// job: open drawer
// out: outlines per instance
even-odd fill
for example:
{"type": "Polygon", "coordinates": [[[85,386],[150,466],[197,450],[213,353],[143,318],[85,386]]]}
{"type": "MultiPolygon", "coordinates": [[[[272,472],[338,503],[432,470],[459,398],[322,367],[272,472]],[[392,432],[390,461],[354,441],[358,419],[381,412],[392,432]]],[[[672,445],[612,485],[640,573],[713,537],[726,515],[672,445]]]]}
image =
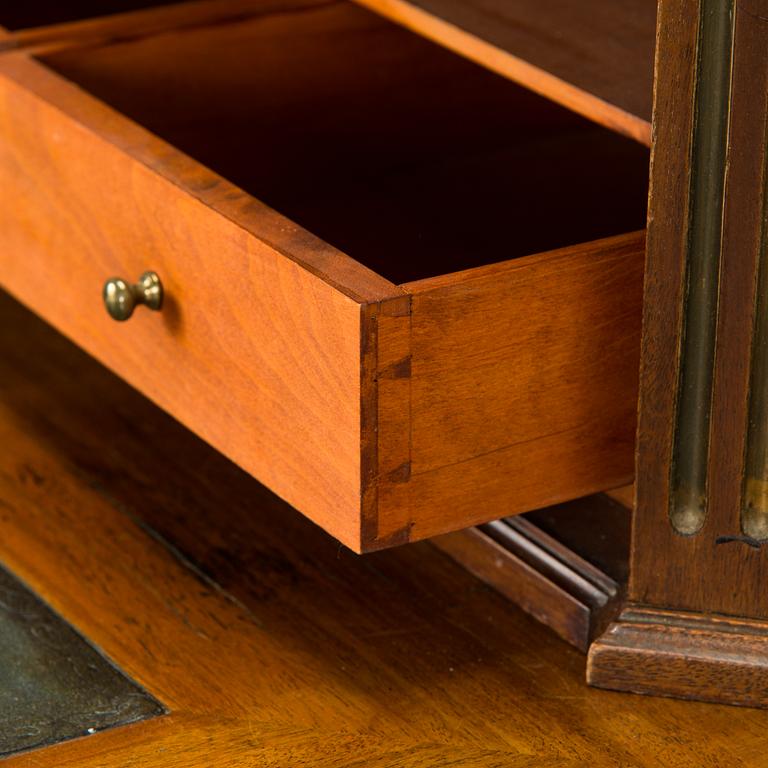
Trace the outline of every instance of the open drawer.
{"type": "Polygon", "coordinates": [[[648,149],[605,130],[349,2],[309,0],[298,5],[265,0],[261,9],[234,20],[69,47],[37,57],[17,52],[0,55],[0,284],[342,542],[359,551],[403,543],[628,483],[632,478],[643,261],[648,149]],[[128,322],[115,323],[101,304],[101,285],[114,274],[133,282],[145,270],[156,270],[164,285],[165,305],[157,314],[140,307],[128,322]]]}

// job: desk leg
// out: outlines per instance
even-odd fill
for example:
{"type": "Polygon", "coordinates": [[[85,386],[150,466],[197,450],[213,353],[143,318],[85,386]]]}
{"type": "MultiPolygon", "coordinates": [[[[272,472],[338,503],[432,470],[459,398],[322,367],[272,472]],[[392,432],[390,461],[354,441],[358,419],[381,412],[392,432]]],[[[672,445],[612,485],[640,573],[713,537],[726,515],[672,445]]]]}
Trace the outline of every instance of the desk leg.
{"type": "Polygon", "coordinates": [[[637,504],[634,524],[628,601],[619,617],[590,648],[587,681],[598,687],[752,706],[768,706],[768,168],[768,0],[666,0],[660,4],[645,297],[637,465],[637,504]]]}

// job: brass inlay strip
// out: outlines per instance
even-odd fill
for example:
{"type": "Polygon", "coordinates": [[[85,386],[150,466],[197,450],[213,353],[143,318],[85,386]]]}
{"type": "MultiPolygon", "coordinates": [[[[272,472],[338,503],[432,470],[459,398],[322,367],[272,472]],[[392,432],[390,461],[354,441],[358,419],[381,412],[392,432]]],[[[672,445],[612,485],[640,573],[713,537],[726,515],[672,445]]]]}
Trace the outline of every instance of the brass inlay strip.
{"type": "MultiPolygon", "coordinates": [[[[758,270],[752,343],[748,415],[741,522],[742,533],[761,542],[768,539],[768,150],[763,165],[763,211],[758,260],[758,270]]],[[[768,148],[768,129],[765,138],[765,143],[768,148]]]]}
{"type": "Polygon", "coordinates": [[[701,0],[698,37],[698,57],[694,116],[687,253],[685,269],[685,295],[675,422],[670,502],[670,520],[676,532],[688,535],[697,533],[704,526],[707,504],[707,472],[714,362],[728,132],[733,33],[733,0],[701,0]]]}

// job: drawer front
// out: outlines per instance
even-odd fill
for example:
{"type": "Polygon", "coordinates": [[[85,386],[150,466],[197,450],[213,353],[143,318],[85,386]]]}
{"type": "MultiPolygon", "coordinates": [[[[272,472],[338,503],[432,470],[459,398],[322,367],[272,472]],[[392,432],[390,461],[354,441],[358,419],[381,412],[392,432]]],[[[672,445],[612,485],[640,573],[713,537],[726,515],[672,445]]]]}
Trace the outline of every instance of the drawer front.
{"type": "MultiPolygon", "coordinates": [[[[270,239],[310,254],[317,272],[330,265],[342,276],[349,265],[331,263],[341,256],[141,130],[31,60],[9,55],[2,61],[0,83],[0,281],[4,287],[81,346],[287,500],[351,546],[358,546],[360,493],[360,301],[349,295],[356,286],[341,290],[270,245],[270,239]],[[100,295],[105,279],[116,275],[132,282],[148,268],[159,273],[167,295],[161,313],[138,307],[130,320],[118,324],[107,315],[100,295]],[[211,206],[211,200],[225,203],[262,235],[257,237],[211,206]]],[[[368,292],[365,273],[356,287],[368,292]]]]}

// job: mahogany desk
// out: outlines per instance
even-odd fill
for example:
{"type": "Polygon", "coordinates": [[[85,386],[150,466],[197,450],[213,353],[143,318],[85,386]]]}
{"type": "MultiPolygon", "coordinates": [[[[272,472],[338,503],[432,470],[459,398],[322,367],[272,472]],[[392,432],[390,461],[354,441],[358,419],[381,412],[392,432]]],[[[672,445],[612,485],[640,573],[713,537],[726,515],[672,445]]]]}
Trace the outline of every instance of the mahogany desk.
{"type": "Polygon", "coordinates": [[[768,535],[768,431],[764,402],[768,311],[763,306],[768,33],[766,0],[671,0],[662,4],[656,41],[655,104],[651,120],[655,9],[648,0],[618,2],[397,0],[313,0],[205,0],[183,3],[118,2],[95,18],[92,3],[30,3],[6,14],[0,45],[0,280],[5,289],[348,547],[361,552],[402,545],[624,486],[637,479],[627,597],[524,523],[507,525],[538,550],[525,561],[525,585],[551,582],[552,552],[571,586],[526,604],[542,616],[571,599],[579,578],[597,588],[596,604],[579,596],[582,626],[571,640],[586,646],[602,628],[594,611],[626,602],[618,618],[590,647],[587,677],[593,685],[753,705],[766,704],[764,542],[768,535]]]}

